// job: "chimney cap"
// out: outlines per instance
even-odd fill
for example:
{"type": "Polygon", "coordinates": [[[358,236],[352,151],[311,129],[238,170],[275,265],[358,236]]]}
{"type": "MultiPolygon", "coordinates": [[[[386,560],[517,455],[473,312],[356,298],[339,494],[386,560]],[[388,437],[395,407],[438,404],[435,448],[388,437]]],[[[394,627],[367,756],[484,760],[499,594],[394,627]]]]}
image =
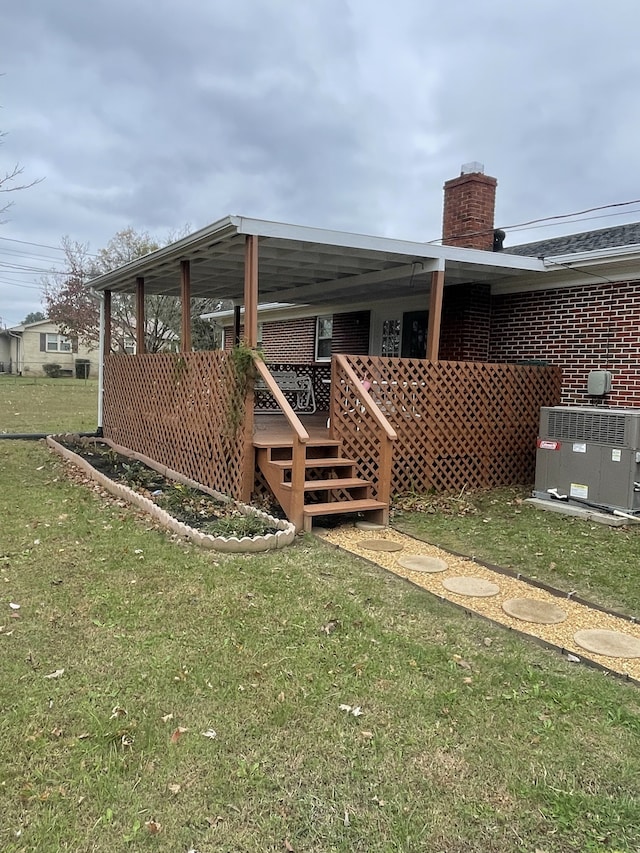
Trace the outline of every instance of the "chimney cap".
{"type": "Polygon", "coordinates": [[[472,161],[467,163],[462,164],[461,169],[461,175],[464,175],[477,173],[484,174],[484,164],[477,161],[472,161]]]}

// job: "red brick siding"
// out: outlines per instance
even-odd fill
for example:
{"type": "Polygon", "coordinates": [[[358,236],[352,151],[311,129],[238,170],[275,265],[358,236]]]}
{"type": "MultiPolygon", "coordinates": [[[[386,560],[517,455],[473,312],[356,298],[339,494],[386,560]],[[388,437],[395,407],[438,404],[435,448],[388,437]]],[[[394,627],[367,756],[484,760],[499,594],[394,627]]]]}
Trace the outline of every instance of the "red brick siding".
{"type": "Polygon", "coordinates": [[[365,311],[342,314],[335,314],[333,320],[333,332],[332,349],[334,353],[367,355],[369,350],[370,312],[365,311]]]}
{"type": "MultiPolygon", "coordinates": [[[[297,363],[313,363],[315,359],[315,345],[316,323],[315,317],[308,317],[262,323],[262,347],[267,361],[297,363]]],[[[225,335],[225,349],[231,349],[233,342],[233,328],[228,328],[225,335]]],[[[241,340],[245,329],[241,326],[240,334],[241,340]]]]}
{"type": "Polygon", "coordinates": [[[442,243],[447,245],[493,251],[493,242],[495,199],[497,183],[495,178],[479,173],[470,173],[448,181],[444,185],[444,197],[442,243]]]}
{"type": "Polygon", "coordinates": [[[617,406],[640,406],[640,282],[600,283],[572,288],[529,293],[494,296],[492,304],[492,317],[489,359],[497,362],[537,360],[560,366],[563,371],[563,404],[576,405],[592,404],[596,400],[586,394],[587,377],[590,370],[604,368],[613,372],[612,392],[606,397],[607,404],[617,406]]]}
{"type": "MultiPolygon", "coordinates": [[[[262,347],[267,361],[304,364],[315,362],[316,316],[295,319],[264,322],[262,330],[262,347]]],[[[369,341],[370,311],[334,314],[332,352],[351,354],[368,354],[369,341]]],[[[231,349],[233,342],[233,329],[228,328],[225,335],[225,349],[231,349]]],[[[242,339],[244,330],[242,326],[240,335],[242,339]]]]}
{"type": "Polygon", "coordinates": [[[483,284],[470,284],[447,287],[444,292],[440,341],[440,359],[455,361],[487,361],[489,352],[491,309],[491,301],[490,286],[483,284]]]}

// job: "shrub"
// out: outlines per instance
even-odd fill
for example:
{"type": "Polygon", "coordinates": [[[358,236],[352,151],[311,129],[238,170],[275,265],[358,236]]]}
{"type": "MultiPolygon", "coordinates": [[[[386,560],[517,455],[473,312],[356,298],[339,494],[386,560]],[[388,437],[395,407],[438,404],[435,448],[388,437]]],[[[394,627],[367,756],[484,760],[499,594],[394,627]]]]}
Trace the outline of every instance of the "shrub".
{"type": "Polygon", "coordinates": [[[54,363],[48,363],[43,365],[43,370],[46,376],[50,378],[59,378],[62,374],[62,369],[60,364],[54,363]]]}

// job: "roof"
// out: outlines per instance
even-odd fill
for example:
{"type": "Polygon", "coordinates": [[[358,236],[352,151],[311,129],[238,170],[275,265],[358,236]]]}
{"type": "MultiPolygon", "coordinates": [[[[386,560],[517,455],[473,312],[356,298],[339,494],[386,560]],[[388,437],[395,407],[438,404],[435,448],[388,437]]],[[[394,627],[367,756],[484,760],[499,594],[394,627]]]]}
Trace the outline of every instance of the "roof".
{"type": "Polygon", "coordinates": [[[134,292],[136,277],[144,277],[145,293],[180,295],[180,260],[190,260],[191,296],[229,299],[242,303],[244,295],[245,235],[259,236],[259,285],[261,302],[321,303],[403,297],[430,283],[430,273],[438,269],[445,269],[445,284],[501,280],[523,274],[544,273],[544,265],[537,259],[497,253],[299,226],[230,215],[191,235],[93,280],[90,285],[98,291],[134,292]]]}
{"type": "Polygon", "coordinates": [[[587,252],[636,245],[640,245],[640,222],[636,222],[602,229],[588,231],[506,248],[502,254],[507,254],[542,258],[587,252]]]}

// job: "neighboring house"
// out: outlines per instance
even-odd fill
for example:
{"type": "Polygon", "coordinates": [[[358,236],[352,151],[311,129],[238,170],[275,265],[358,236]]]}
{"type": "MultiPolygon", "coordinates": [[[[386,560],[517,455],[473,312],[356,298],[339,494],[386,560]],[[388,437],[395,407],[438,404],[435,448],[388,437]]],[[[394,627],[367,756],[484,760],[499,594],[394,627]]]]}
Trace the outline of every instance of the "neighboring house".
{"type": "Polygon", "coordinates": [[[80,361],[89,362],[89,377],[98,378],[99,353],[97,348],[91,349],[78,343],[77,339],[64,336],[56,324],[48,320],[20,325],[0,331],[0,371],[20,375],[45,375],[45,366],[53,364],[59,365],[63,375],[76,376],[76,362],[80,361]]]}
{"type": "MultiPolygon", "coordinates": [[[[507,279],[450,285],[444,289],[439,355],[441,360],[559,365],[563,372],[562,403],[581,405],[602,402],[587,395],[587,377],[593,369],[606,369],[612,372],[612,389],[605,399],[608,405],[640,406],[640,222],[616,226],[500,249],[504,234],[494,231],[493,217],[496,180],[477,171],[446,182],[443,244],[542,259],[547,270],[507,279]]],[[[395,299],[371,297],[352,302],[317,305],[267,303],[259,306],[259,344],[268,362],[314,364],[330,361],[332,353],[425,358],[428,316],[423,289],[416,288],[416,295],[395,299]]],[[[224,330],[225,349],[232,347],[235,335],[233,310],[209,315],[224,330]]]]}

